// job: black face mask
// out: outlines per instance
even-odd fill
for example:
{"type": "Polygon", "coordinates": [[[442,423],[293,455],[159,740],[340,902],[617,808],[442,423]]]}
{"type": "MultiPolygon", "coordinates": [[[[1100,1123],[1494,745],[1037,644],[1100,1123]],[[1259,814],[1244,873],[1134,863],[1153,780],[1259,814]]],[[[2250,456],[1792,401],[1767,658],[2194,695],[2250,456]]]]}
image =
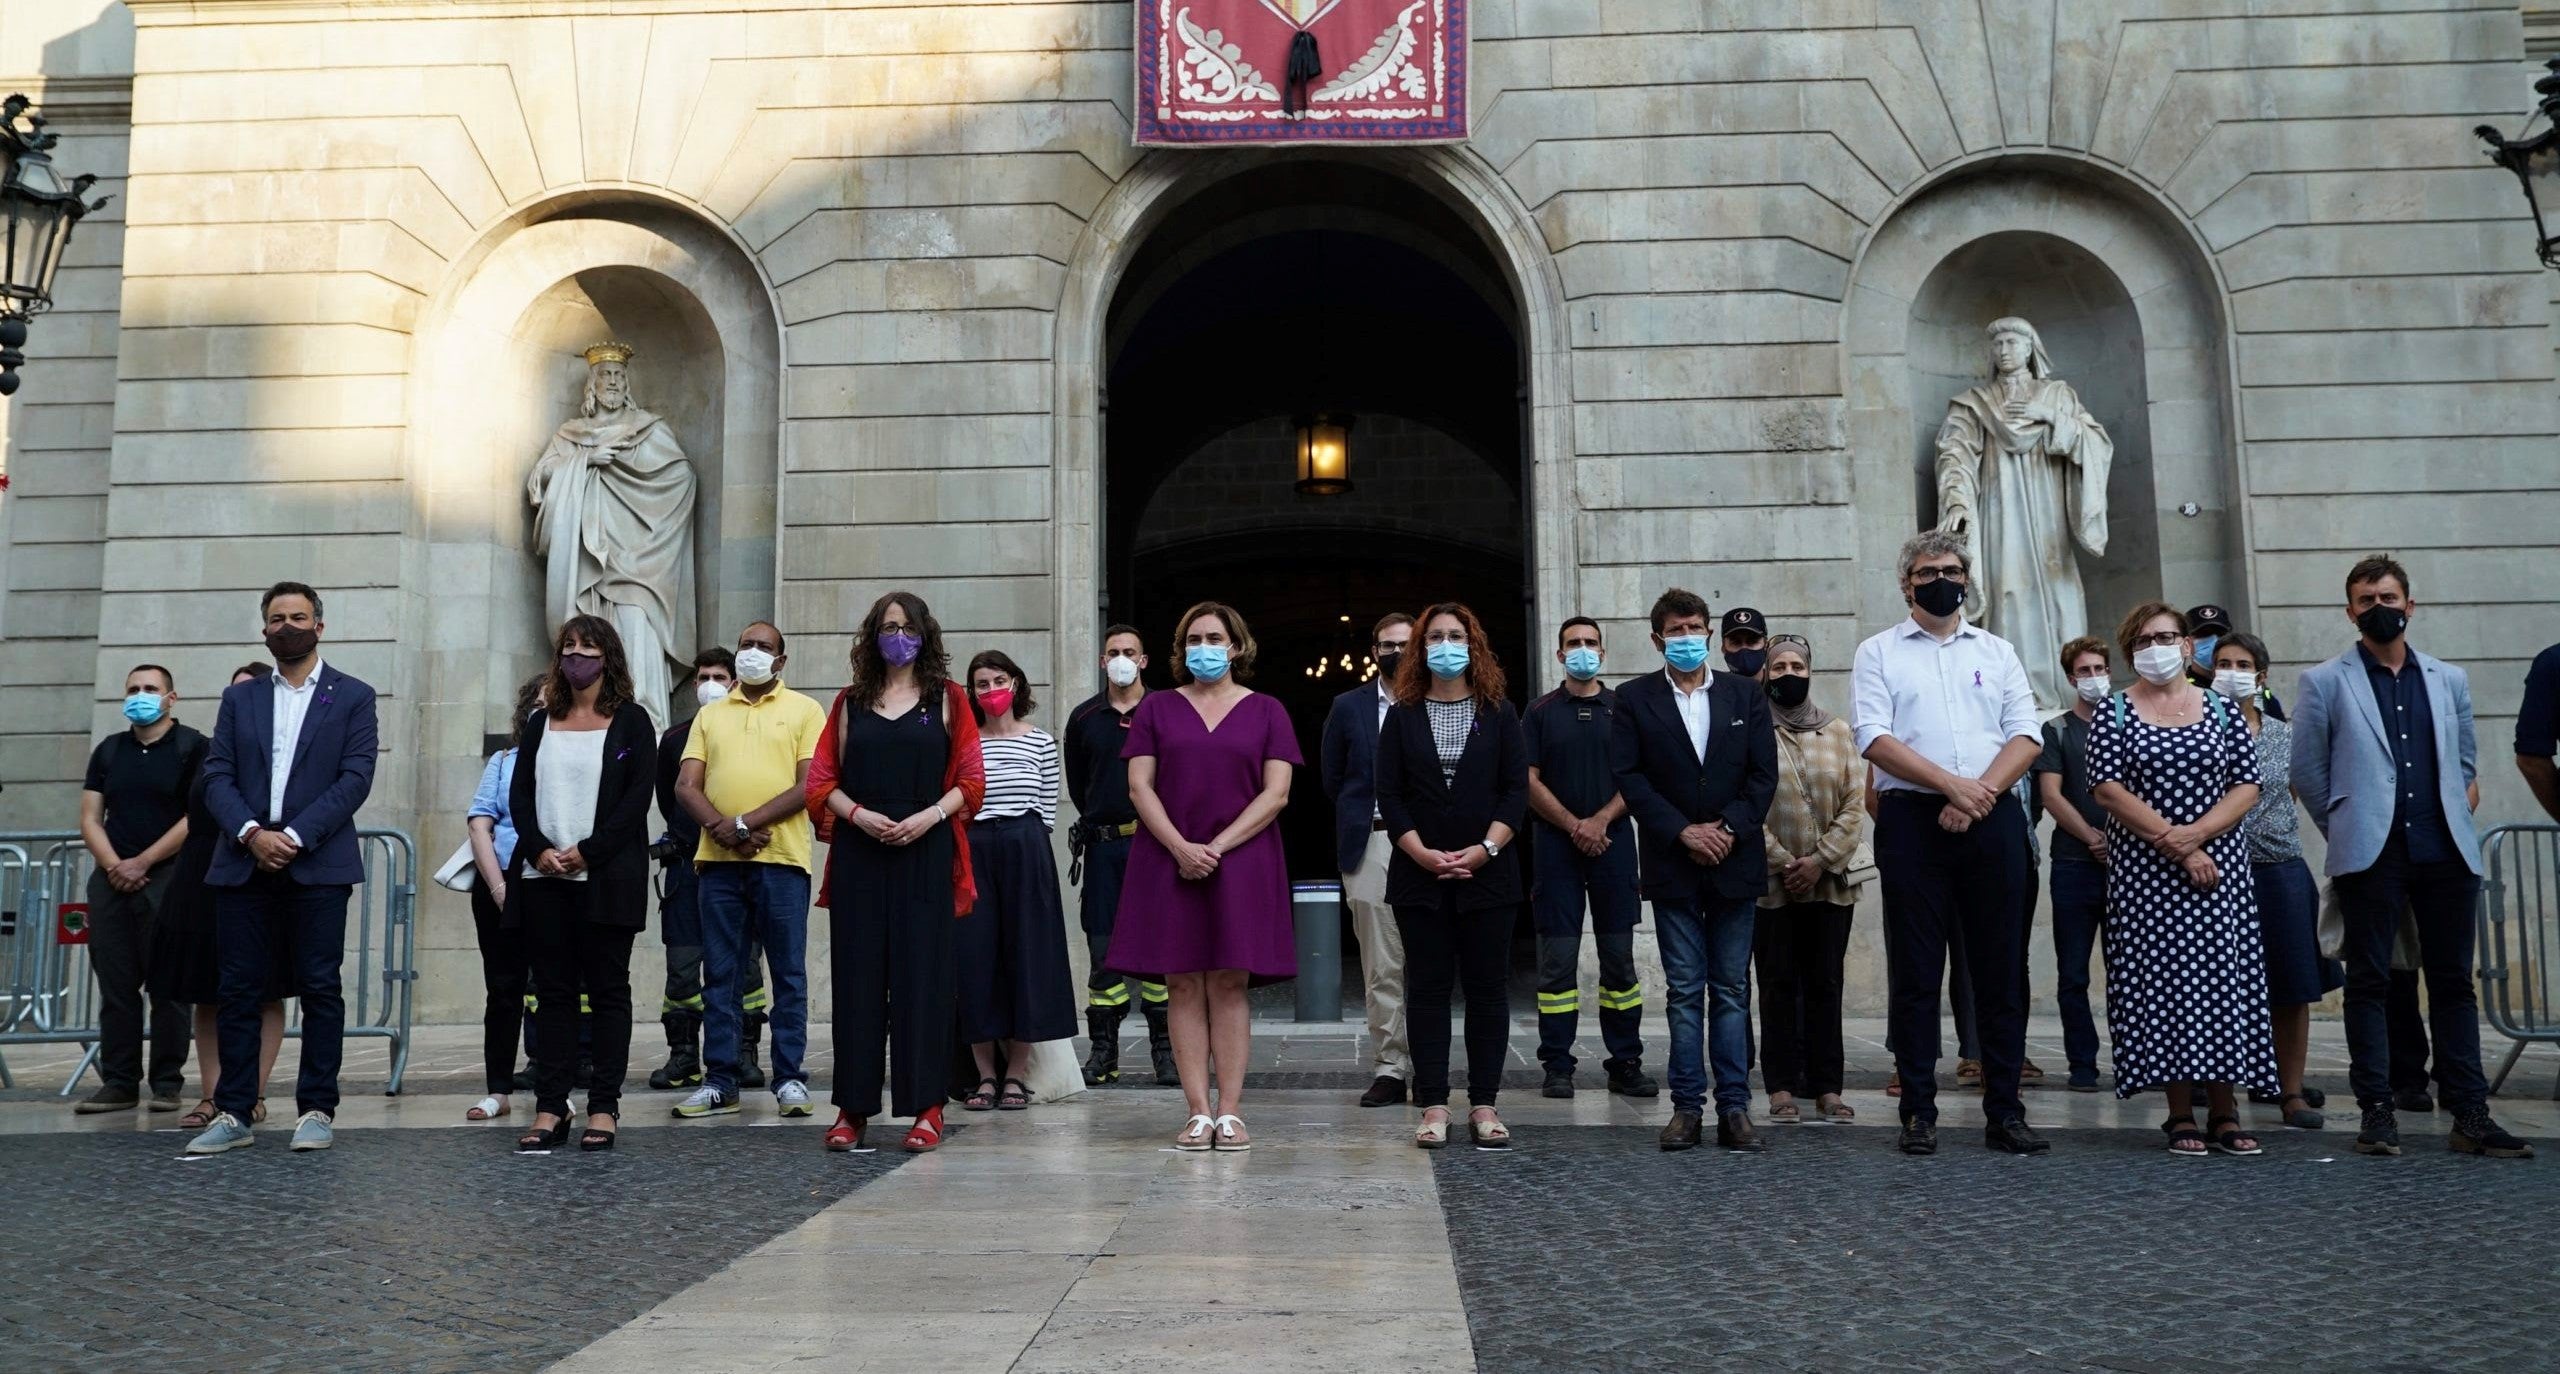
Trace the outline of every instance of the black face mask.
{"type": "Polygon", "coordinates": [[[2365,637],[2378,644],[2389,644],[2401,638],[2407,628],[2408,618],[2405,610],[2393,606],[2377,604],[2368,608],[2356,617],[2356,623],[2365,637]]]}
{"type": "Polygon", "coordinates": [[[1392,680],[1396,672],[1403,653],[1399,649],[1373,655],[1378,669],[1378,675],[1381,680],[1392,680]]]}
{"type": "Polygon", "coordinates": [[[288,624],[279,625],[265,632],[265,641],[273,657],[280,663],[293,663],[309,657],[316,649],[319,634],[312,628],[288,624]]]}
{"type": "Polygon", "coordinates": [[[1728,650],[1724,656],[1730,670],[1737,675],[1757,677],[1766,661],[1766,650],[1757,648],[1728,650]]]}
{"type": "Polygon", "coordinates": [[[1803,705],[1808,698],[1810,685],[1809,676],[1775,676],[1767,680],[1765,687],[1768,697],[1778,707],[1791,710],[1803,705]]]}
{"type": "Polygon", "coordinates": [[[1962,606],[1965,595],[1965,586],[1943,576],[1930,582],[1919,584],[1912,590],[1914,603],[1932,616],[1944,617],[1956,613],[1962,606]]]}

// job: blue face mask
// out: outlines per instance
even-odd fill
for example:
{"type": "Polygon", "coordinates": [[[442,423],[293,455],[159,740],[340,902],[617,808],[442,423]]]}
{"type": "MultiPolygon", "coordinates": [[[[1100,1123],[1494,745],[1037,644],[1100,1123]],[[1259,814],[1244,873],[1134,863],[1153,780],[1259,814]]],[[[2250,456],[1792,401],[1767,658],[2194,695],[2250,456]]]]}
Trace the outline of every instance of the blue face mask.
{"type": "Polygon", "coordinates": [[[1436,677],[1445,680],[1458,678],[1466,672],[1469,661],[1469,645],[1445,642],[1428,645],[1426,653],[1426,663],[1436,677]]]}
{"type": "Polygon", "coordinates": [[[1700,634],[1672,636],[1665,640],[1663,652],[1666,663],[1682,674],[1696,672],[1707,660],[1708,646],[1706,638],[1700,634]]]}
{"type": "Polygon", "coordinates": [[[126,697],[123,706],[123,715],[136,725],[148,726],[160,720],[165,715],[165,702],[158,693],[138,692],[126,697]]]}
{"type": "Polygon", "coordinates": [[[1563,660],[1564,669],[1568,676],[1577,681],[1587,681],[1597,676],[1602,666],[1602,660],[1599,651],[1585,646],[1567,650],[1563,660]]]}
{"type": "Polygon", "coordinates": [[[1225,645],[1202,644],[1187,646],[1185,650],[1185,668],[1194,679],[1206,683],[1214,683],[1226,677],[1230,666],[1230,651],[1225,645]]]}
{"type": "Polygon", "coordinates": [[[2214,650],[2218,642],[2219,636],[2196,636],[2194,640],[2194,663],[2200,668],[2208,669],[2212,667],[2214,650]]]}

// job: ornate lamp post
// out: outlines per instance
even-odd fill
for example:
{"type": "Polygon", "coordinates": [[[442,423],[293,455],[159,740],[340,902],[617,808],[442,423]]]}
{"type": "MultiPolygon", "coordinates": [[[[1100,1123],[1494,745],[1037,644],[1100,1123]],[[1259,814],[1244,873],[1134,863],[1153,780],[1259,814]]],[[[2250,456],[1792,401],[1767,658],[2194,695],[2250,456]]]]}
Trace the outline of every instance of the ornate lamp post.
{"type": "Polygon", "coordinates": [[[26,361],[21,349],[27,338],[30,318],[50,308],[53,280],[78,222],[87,213],[105,206],[106,198],[84,204],[83,197],[97,177],[85,174],[66,180],[52,164],[49,153],[59,140],[23,94],[12,94],[0,103],[0,397],[14,394],[21,382],[15,370],[26,361]]]}
{"type": "MultiPolygon", "coordinates": [[[[2491,125],[2478,126],[2475,134],[2490,145],[2490,159],[2515,174],[2521,183],[2535,222],[2538,255],[2544,266],[2560,268],[2560,56],[2549,61],[2548,72],[2535,83],[2542,127],[2538,135],[2510,142],[2491,125]]],[[[2532,134],[2533,122],[2529,116],[2524,132],[2532,134]]]]}

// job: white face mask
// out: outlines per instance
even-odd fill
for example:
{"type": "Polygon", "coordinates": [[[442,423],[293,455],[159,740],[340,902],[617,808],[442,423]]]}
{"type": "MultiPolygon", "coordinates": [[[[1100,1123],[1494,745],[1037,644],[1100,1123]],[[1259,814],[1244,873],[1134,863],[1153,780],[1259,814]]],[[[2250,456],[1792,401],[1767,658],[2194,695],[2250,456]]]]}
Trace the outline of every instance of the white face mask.
{"type": "Polygon", "coordinates": [[[2257,688],[2257,675],[2253,672],[2231,669],[2222,669],[2215,672],[2212,684],[2215,691],[2228,698],[2236,700],[2244,699],[2254,694],[2257,688]]]}
{"type": "Polygon", "coordinates": [[[2137,673],[2146,681],[2156,686],[2164,686],[2183,676],[2187,656],[2175,646],[2147,646],[2133,654],[2133,665],[2137,673]]]}
{"type": "Polygon", "coordinates": [[[1136,683],[1140,671],[1134,659],[1127,657],[1115,657],[1107,660],[1105,664],[1106,677],[1113,686],[1124,688],[1136,683]]]}
{"type": "Polygon", "coordinates": [[[707,706],[724,698],[730,690],[730,684],[716,680],[703,680],[696,685],[696,694],[698,706],[707,706]]]}
{"type": "Polygon", "coordinates": [[[2100,703],[2106,699],[2111,689],[2111,680],[2102,674],[2073,680],[2074,689],[2080,700],[2092,704],[2100,703]]]}
{"type": "Polygon", "coordinates": [[[760,685],[771,680],[774,674],[775,656],[760,648],[748,648],[738,651],[734,660],[740,680],[751,685],[760,685]]]}

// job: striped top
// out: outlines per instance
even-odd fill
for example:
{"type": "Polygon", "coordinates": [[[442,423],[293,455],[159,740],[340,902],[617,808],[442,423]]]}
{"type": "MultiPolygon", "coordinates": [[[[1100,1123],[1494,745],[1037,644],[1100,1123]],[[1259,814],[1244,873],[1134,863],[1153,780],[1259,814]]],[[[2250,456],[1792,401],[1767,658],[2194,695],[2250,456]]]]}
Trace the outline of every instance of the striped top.
{"type": "Polygon", "coordinates": [[[980,821],[1036,813],[1045,827],[1054,828],[1062,771],[1060,749],[1052,735],[1036,727],[1016,736],[982,735],[980,743],[986,776],[985,800],[975,819],[980,821]]]}

